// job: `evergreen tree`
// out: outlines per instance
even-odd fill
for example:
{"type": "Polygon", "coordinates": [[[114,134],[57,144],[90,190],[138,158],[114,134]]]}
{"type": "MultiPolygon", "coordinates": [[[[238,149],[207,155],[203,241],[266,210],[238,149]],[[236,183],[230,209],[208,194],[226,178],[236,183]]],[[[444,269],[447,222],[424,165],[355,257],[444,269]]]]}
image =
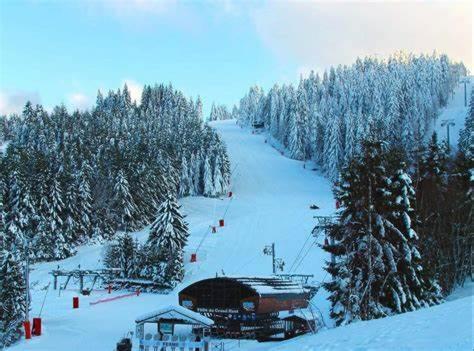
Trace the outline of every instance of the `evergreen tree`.
{"type": "Polygon", "coordinates": [[[115,241],[107,246],[105,251],[104,260],[106,267],[111,268],[117,268],[121,269],[121,278],[136,278],[139,272],[140,255],[140,251],[138,243],[134,241],[130,234],[126,233],[117,237],[115,241]]]}
{"type": "Polygon", "coordinates": [[[74,252],[71,246],[72,244],[73,238],[67,236],[63,220],[64,204],[62,200],[62,194],[58,180],[54,178],[51,190],[51,195],[49,217],[50,232],[49,234],[51,237],[49,241],[51,245],[52,253],[52,259],[63,259],[71,256],[74,252]]]}
{"type": "Polygon", "coordinates": [[[468,112],[465,119],[464,128],[460,131],[459,146],[460,151],[466,155],[466,158],[474,158],[474,87],[471,92],[470,102],[468,112]]]}
{"type": "Polygon", "coordinates": [[[156,218],[151,227],[147,243],[151,247],[155,248],[159,251],[163,249],[171,252],[182,249],[186,245],[188,234],[188,228],[183,216],[180,211],[180,207],[175,199],[170,195],[161,205],[158,211],[156,218]]]}
{"type": "Polygon", "coordinates": [[[181,281],[183,277],[183,249],[187,241],[188,233],[188,228],[183,216],[180,212],[180,207],[171,195],[162,204],[158,212],[157,217],[151,227],[147,243],[147,252],[160,261],[164,263],[157,272],[160,275],[152,277],[155,281],[160,280],[165,284],[172,286],[177,282],[181,281]]]}
{"type": "Polygon", "coordinates": [[[19,257],[12,252],[2,249],[0,251],[0,348],[11,345],[21,337],[22,333],[22,323],[25,319],[26,309],[26,287],[24,278],[23,265],[19,257]]]}
{"type": "Polygon", "coordinates": [[[79,186],[79,192],[78,196],[79,202],[79,214],[80,212],[79,221],[79,227],[80,233],[82,237],[91,237],[92,223],[91,219],[92,215],[92,198],[88,180],[84,173],[82,171],[78,180],[79,184],[75,184],[79,186]]]}
{"type": "Polygon", "coordinates": [[[123,171],[119,171],[116,180],[114,188],[114,209],[117,217],[117,221],[119,224],[119,229],[126,230],[135,228],[135,217],[137,210],[136,205],[130,192],[129,184],[125,176],[123,171]]]}
{"type": "MultiPolygon", "coordinates": [[[[3,250],[7,248],[6,243],[6,225],[5,220],[6,215],[4,203],[5,185],[2,178],[0,176],[0,250],[3,250]]],[[[2,161],[0,158],[0,166],[2,165],[2,161]]]]}
{"type": "Polygon", "coordinates": [[[204,186],[203,195],[205,196],[209,196],[211,197],[215,195],[215,190],[214,186],[212,170],[210,160],[209,162],[209,158],[206,154],[206,156],[204,160],[203,170],[204,176],[203,182],[204,186]]]}
{"type": "Polygon", "coordinates": [[[441,247],[445,247],[449,241],[447,228],[446,217],[449,207],[447,203],[447,186],[449,177],[448,162],[448,154],[446,144],[439,145],[436,132],[432,136],[426,151],[423,151],[418,166],[417,197],[417,208],[419,224],[417,230],[420,236],[421,251],[423,252],[424,267],[430,271],[432,275],[436,275],[443,289],[447,287],[448,284],[446,280],[447,276],[446,271],[439,275],[436,268],[444,260],[445,252],[441,247]]]}
{"type": "MultiPolygon", "coordinates": [[[[33,241],[35,247],[33,259],[50,260],[70,254],[74,247],[89,240],[112,239],[117,229],[136,229],[151,222],[160,204],[167,196],[202,195],[204,190],[204,154],[211,158],[217,153],[224,160],[225,149],[216,132],[202,122],[202,100],[186,99],[183,94],[171,86],[157,85],[144,87],[140,105],[132,101],[128,87],[103,95],[99,91],[95,107],[90,111],[68,113],[64,106],[57,106],[50,114],[40,106],[33,107],[31,103],[27,104],[21,116],[10,116],[6,121],[2,120],[2,131],[10,141],[8,151],[2,157],[1,178],[6,182],[4,204],[9,245],[2,237],[3,246],[22,246],[25,238],[33,241]]],[[[227,108],[216,105],[216,110],[223,119],[227,108]]],[[[211,179],[214,171],[214,160],[209,159],[211,179]]],[[[255,93],[257,103],[262,95],[256,88],[255,93]]],[[[223,165],[222,170],[229,173],[231,168],[223,165]]],[[[222,178],[230,178],[226,172],[222,178]]]]}
{"type": "Polygon", "coordinates": [[[323,284],[330,293],[330,300],[332,304],[331,315],[338,325],[361,319],[366,320],[383,317],[392,314],[410,311],[439,302],[439,296],[435,285],[425,276],[421,263],[421,257],[417,249],[417,236],[412,226],[411,220],[412,212],[410,199],[414,194],[410,178],[402,169],[398,169],[394,176],[387,174],[390,167],[387,163],[388,156],[382,142],[368,141],[364,144],[363,153],[352,160],[342,173],[342,180],[336,190],[336,199],[343,205],[338,223],[336,223],[329,234],[334,244],[323,245],[324,249],[336,257],[335,262],[328,263],[326,270],[333,276],[333,281],[323,284]]]}
{"type": "Polygon", "coordinates": [[[188,163],[185,157],[183,155],[181,163],[181,173],[180,188],[179,195],[182,196],[188,196],[193,185],[189,170],[188,163]]]}

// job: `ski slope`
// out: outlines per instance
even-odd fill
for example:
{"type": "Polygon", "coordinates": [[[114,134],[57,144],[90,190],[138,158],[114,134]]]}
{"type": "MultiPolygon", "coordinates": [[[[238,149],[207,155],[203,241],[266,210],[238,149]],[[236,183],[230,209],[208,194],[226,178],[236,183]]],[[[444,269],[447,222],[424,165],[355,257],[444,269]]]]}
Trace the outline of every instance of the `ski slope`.
{"type": "Polygon", "coordinates": [[[468,85],[466,83],[467,105],[465,107],[464,84],[459,84],[454,91],[451,99],[448,103],[447,107],[443,109],[434,124],[434,129],[437,133],[440,140],[447,140],[447,128],[442,126],[443,121],[449,119],[454,121],[455,125],[450,127],[450,146],[456,149],[459,137],[459,132],[464,126],[466,115],[468,110],[469,102],[474,81],[474,76],[470,76],[468,85]]]}
{"type": "MultiPolygon", "coordinates": [[[[190,197],[181,200],[191,232],[186,254],[186,275],[183,283],[168,295],[145,294],[92,306],[88,303],[110,296],[106,291],[95,291],[89,296],[80,296],[80,309],[72,310],[72,297],[78,294],[70,283],[71,290],[62,291],[60,296],[51,286],[47,295],[45,288],[52,279],[48,272],[59,265],[64,269],[81,268],[97,268],[102,266],[101,255],[103,248],[101,244],[82,247],[76,256],[62,261],[35,265],[31,274],[32,298],[32,317],[38,316],[44,295],[46,299],[42,314],[44,331],[42,336],[15,344],[10,350],[46,351],[79,350],[112,350],[119,339],[134,328],[135,317],[165,305],[177,303],[177,293],[185,286],[194,281],[217,275],[270,275],[272,271],[271,257],[263,254],[263,247],[274,242],[276,247],[276,256],[286,261],[288,270],[314,226],[313,214],[332,214],[334,204],[330,184],[324,178],[308,168],[303,168],[303,163],[282,157],[279,152],[266,143],[263,135],[254,135],[236,125],[235,121],[223,121],[212,124],[226,141],[233,169],[232,182],[233,198],[212,199],[201,197],[190,197]],[[209,225],[215,225],[225,214],[225,226],[215,234],[210,234],[209,225]],[[197,263],[189,263],[190,253],[197,253],[197,263]],[[316,211],[308,209],[313,202],[322,209],[316,211]]],[[[303,253],[309,252],[295,271],[314,274],[314,279],[320,281],[326,277],[322,268],[327,257],[317,245],[307,245],[303,253]]],[[[325,293],[321,292],[314,300],[327,318],[328,304],[325,293]]],[[[134,234],[139,240],[146,240],[148,228],[134,234]]],[[[125,292],[114,292],[112,296],[119,296],[125,292]]],[[[259,346],[255,341],[248,347],[259,346]]]]}
{"type": "MultiPolygon", "coordinates": [[[[292,272],[314,274],[314,280],[319,282],[328,278],[323,268],[327,255],[316,245],[311,245],[312,239],[303,247],[314,224],[313,215],[328,215],[334,211],[334,203],[329,182],[301,162],[282,157],[280,153],[267,143],[263,135],[255,135],[237,126],[234,121],[212,122],[226,143],[232,164],[232,198],[211,199],[202,197],[189,197],[180,200],[191,231],[186,253],[186,275],[184,281],[169,295],[143,294],[93,306],[89,302],[124,294],[120,292],[95,291],[89,296],[80,296],[80,309],[72,310],[72,297],[78,295],[73,286],[59,295],[51,286],[47,294],[45,288],[51,280],[48,272],[59,265],[64,269],[101,267],[102,244],[91,245],[80,248],[77,255],[66,260],[35,265],[31,274],[32,300],[31,317],[38,316],[44,296],[46,296],[43,312],[43,336],[15,344],[8,350],[49,351],[78,350],[113,350],[118,339],[134,329],[134,320],[138,316],[166,305],[177,303],[177,293],[190,282],[217,275],[268,275],[272,274],[271,257],[263,255],[263,247],[274,242],[276,246],[276,256],[286,262],[285,273],[293,266],[298,266],[292,272]],[[210,233],[209,226],[216,224],[225,215],[225,226],[215,234],[210,233]],[[303,259],[300,264],[292,265],[302,247],[303,259]],[[191,253],[197,253],[197,263],[189,263],[191,253]],[[320,210],[309,210],[311,204],[319,205],[320,210]]],[[[474,345],[472,339],[473,285],[471,284],[456,293],[450,301],[438,306],[388,318],[324,330],[315,335],[307,335],[286,342],[258,344],[254,341],[241,341],[240,348],[246,350],[396,350],[472,350],[474,345]]],[[[443,128],[437,126],[443,118],[455,118],[457,129],[451,133],[451,144],[463,123],[467,109],[463,106],[464,88],[460,86],[434,126],[443,139],[443,128]]],[[[326,292],[321,290],[312,302],[320,309],[328,327],[332,326],[328,316],[329,305],[326,292]]],[[[146,240],[149,228],[133,234],[140,240],[146,240]]],[[[237,341],[229,341],[225,349],[238,349],[237,341]]]]}
{"type": "Polygon", "coordinates": [[[402,350],[425,351],[473,350],[474,346],[473,337],[474,333],[473,324],[473,289],[474,285],[471,283],[459,290],[464,297],[432,307],[390,317],[371,321],[354,323],[347,326],[322,331],[315,335],[308,335],[297,338],[278,345],[273,345],[266,350],[276,351],[299,350],[303,351],[376,350],[402,350]]]}

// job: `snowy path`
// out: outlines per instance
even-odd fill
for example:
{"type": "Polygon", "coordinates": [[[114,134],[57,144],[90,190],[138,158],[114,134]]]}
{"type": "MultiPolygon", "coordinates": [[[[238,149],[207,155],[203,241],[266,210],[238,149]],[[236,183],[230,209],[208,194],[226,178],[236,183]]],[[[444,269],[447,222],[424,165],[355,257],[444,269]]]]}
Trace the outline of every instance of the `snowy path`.
{"type": "MultiPolygon", "coordinates": [[[[452,99],[448,102],[448,106],[442,110],[441,114],[435,122],[435,129],[438,134],[439,140],[446,140],[447,136],[447,128],[441,126],[443,120],[450,119],[454,119],[455,125],[450,128],[450,145],[456,149],[460,130],[464,127],[464,123],[468,108],[464,104],[464,84],[459,84],[455,90],[452,99]]],[[[469,107],[469,100],[474,81],[474,75],[468,78],[470,81],[467,85],[467,104],[469,107]]]]}
{"type": "MultiPolygon", "coordinates": [[[[462,350],[469,351],[474,349],[473,337],[474,333],[473,324],[473,290],[474,284],[471,283],[461,290],[464,297],[433,307],[382,319],[365,322],[359,322],[346,326],[322,331],[315,335],[308,335],[277,345],[273,345],[268,349],[263,348],[259,350],[284,351],[294,350],[307,351],[332,351],[388,350],[437,351],[462,350]]],[[[257,346],[251,350],[258,350],[257,346]]]]}
{"type": "MultiPolygon", "coordinates": [[[[89,302],[108,296],[105,292],[95,292],[89,297],[80,297],[81,308],[72,310],[72,297],[77,295],[75,291],[63,291],[59,297],[57,292],[50,289],[42,315],[44,331],[43,336],[16,345],[10,350],[40,350],[44,351],[67,350],[112,350],[117,340],[129,330],[133,330],[135,317],[165,304],[177,303],[176,293],[190,282],[224,273],[228,275],[271,275],[271,257],[262,255],[263,246],[275,242],[277,256],[286,260],[288,269],[306,239],[314,224],[313,214],[330,214],[334,209],[330,185],[325,179],[309,169],[303,169],[303,163],[282,157],[276,150],[264,142],[264,137],[239,128],[233,120],[214,124],[227,144],[234,172],[232,179],[233,198],[229,206],[230,198],[210,199],[201,197],[185,198],[181,202],[191,228],[191,234],[186,256],[186,280],[169,295],[142,294],[138,296],[89,307],[89,302]],[[228,207],[224,228],[220,228],[216,234],[207,234],[197,255],[198,263],[189,263],[190,254],[195,251],[211,224],[215,224],[228,207]],[[322,208],[317,213],[308,208],[313,202],[322,208]]],[[[63,261],[36,265],[31,275],[33,290],[32,316],[37,316],[44,294],[43,288],[52,280],[47,273],[59,264],[64,268],[76,268],[79,263],[83,269],[101,267],[101,245],[82,247],[76,256],[63,261]]],[[[315,274],[315,280],[322,280],[325,275],[322,267],[326,255],[315,245],[297,271],[315,274]]],[[[316,298],[319,307],[327,312],[328,304],[323,293],[316,298]]],[[[135,235],[143,241],[147,235],[147,228],[135,235]]]]}
{"type": "MultiPolygon", "coordinates": [[[[233,199],[229,206],[229,198],[211,199],[200,197],[182,199],[183,210],[190,225],[191,234],[186,255],[186,276],[184,282],[169,295],[144,294],[90,307],[88,303],[109,295],[104,292],[95,292],[89,297],[81,297],[81,309],[72,310],[72,297],[77,295],[75,291],[64,291],[59,297],[57,291],[49,291],[43,313],[43,336],[13,346],[9,350],[47,351],[80,350],[113,350],[118,339],[134,327],[134,317],[164,305],[177,302],[177,292],[190,282],[224,273],[228,275],[271,275],[271,258],[262,254],[263,246],[276,242],[276,255],[286,261],[287,272],[314,224],[313,214],[332,214],[334,203],[329,182],[311,170],[303,168],[301,162],[282,157],[280,153],[264,142],[264,137],[239,128],[233,120],[213,124],[226,142],[234,171],[232,177],[233,199]],[[219,229],[217,234],[206,234],[210,225],[215,225],[228,207],[225,227],[219,229]],[[189,263],[189,257],[203,241],[197,255],[198,263],[189,263]],[[321,209],[317,211],[310,211],[308,205],[316,203],[321,209]]],[[[426,350],[472,350],[473,318],[472,284],[463,290],[460,298],[435,307],[389,318],[323,331],[315,335],[304,336],[288,342],[259,344],[253,341],[242,342],[241,349],[249,350],[362,350],[383,349],[426,350]]],[[[100,267],[102,245],[82,247],[77,255],[67,260],[36,265],[31,275],[33,304],[31,316],[37,316],[44,294],[43,288],[51,281],[48,272],[59,264],[64,268],[76,268],[79,263],[83,269],[100,267]]],[[[452,143],[456,140],[459,129],[463,124],[466,111],[464,105],[464,88],[459,86],[454,97],[443,111],[435,127],[442,139],[445,128],[438,126],[444,118],[455,118],[456,126],[451,134],[452,143]]],[[[314,280],[321,281],[326,277],[323,267],[327,256],[315,244],[296,272],[315,274],[314,280]]],[[[320,291],[314,301],[328,322],[328,304],[325,291],[320,291]]],[[[147,228],[135,234],[140,240],[145,240],[148,232],[147,228]]]]}

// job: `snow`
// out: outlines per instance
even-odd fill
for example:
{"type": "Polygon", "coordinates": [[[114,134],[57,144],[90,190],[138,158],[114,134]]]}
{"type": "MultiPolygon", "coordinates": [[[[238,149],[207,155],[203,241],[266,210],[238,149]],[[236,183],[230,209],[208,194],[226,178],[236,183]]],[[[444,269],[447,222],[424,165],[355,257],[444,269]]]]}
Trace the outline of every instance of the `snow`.
{"type": "MultiPolygon", "coordinates": [[[[186,275],[183,283],[168,295],[146,293],[96,305],[88,304],[99,299],[121,295],[125,292],[113,292],[109,295],[105,290],[94,290],[90,296],[80,296],[80,308],[72,310],[72,297],[77,296],[77,290],[56,291],[46,288],[51,281],[50,271],[60,265],[62,269],[74,269],[80,264],[82,269],[102,268],[101,256],[103,244],[90,245],[80,248],[77,255],[65,260],[35,265],[31,274],[32,302],[31,318],[38,316],[43,299],[46,295],[43,317],[43,335],[28,341],[22,341],[8,349],[13,351],[112,350],[119,339],[134,329],[136,317],[177,302],[179,291],[190,283],[223,274],[234,276],[269,276],[272,269],[271,257],[263,254],[263,247],[275,242],[276,258],[282,258],[290,268],[315,223],[313,215],[330,215],[335,211],[330,182],[308,167],[303,169],[303,162],[286,158],[264,141],[265,137],[239,128],[233,120],[212,123],[226,143],[232,164],[232,198],[220,198],[189,197],[180,200],[191,232],[186,250],[186,275]],[[213,235],[208,228],[225,215],[225,225],[213,235]],[[197,253],[197,263],[189,263],[190,253],[197,253]],[[311,203],[319,206],[320,210],[309,210],[311,203]]],[[[431,350],[472,350],[472,284],[469,291],[457,292],[458,298],[437,306],[370,322],[361,322],[338,328],[323,330],[317,334],[304,336],[285,342],[260,344],[254,341],[242,341],[240,348],[247,350],[374,350],[378,349],[431,350]]],[[[313,245],[295,273],[313,274],[316,282],[330,279],[322,267],[329,258],[317,245],[313,245]]],[[[326,322],[330,324],[328,294],[321,288],[311,304],[319,308],[326,322]]],[[[461,119],[461,107],[457,106],[459,95],[458,90],[453,101],[441,115],[453,114],[461,119]]],[[[140,241],[147,239],[149,227],[132,234],[140,241]]],[[[237,346],[237,341],[226,341],[226,350],[237,346]]]]}
{"type": "MultiPolygon", "coordinates": [[[[441,126],[443,120],[450,119],[454,119],[455,125],[450,127],[450,147],[457,148],[460,130],[463,128],[468,109],[470,96],[474,81],[474,75],[469,77],[469,83],[466,85],[467,89],[467,106],[464,105],[464,84],[460,83],[454,92],[453,98],[449,101],[447,106],[441,112],[434,124],[434,128],[438,135],[439,140],[447,140],[447,128],[441,126]]],[[[430,137],[429,133],[426,137],[430,137]]]]}
{"type": "Polygon", "coordinates": [[[214,321],[198,313],[192,311],[184,307],[177,305],[170,305],[165,307],[145,314],[138,317],[137,316],[136,323],[151,321],[163,318],[166,319],[172,319],[185,320],[189,323],[193,324],[197,324],[196,321],[204,325],[209,326],[213,325],[214,321]]]}
{"type": "Polygon", "coordinates": [[[306,293],[307,291],[302,285],[291,281],[273,277],[272,276],[264,277],[241,277],[225,276],[228,278],[233,279],[248,286],[254,290],[260,295],[270,294],[273,295],[279,294],[300,293],[306,293]]]}
{"type": "Polygon", "coordinates": [[[470,290],[470,296],[447,302],[440,305],[390,317],[366,322],[360,322],[338,328],[320,331],[317,335],[307,335],[267,348],[261,348],[261,350],[279,351],[286,350],[316,351],[343,350],[440,350],[446,351],[451,350],[472,350],[474,345],[473,338],[472,310],[473,306],[472,284],[470,290]]]}
{"type": "MultiPolygon", "coordinates": [[[[236,276],[269,276],[272,272],[272,258],[263,254],[263,246],[275,243],[276,257],[284,259],[289,267],[315,224],[313,214],[328,215],[335,211],[330,183],[323,177],[303,166],[303,162],[286,158],[264,141],[264,135],[253,135],[247,130],[242,130],[232,120],[213,123],[226,143],[232,164],[232,198],[225,197],[221,198],[189,197],[180,200],[191,232],[186,250],[186,274],[184,282],[168,295],[146,293],[96,305],[88,303],[104,298],[122,295],[124,292],[93,291],[90,296],[80,296],[80,309],[72,310],[72,297],[77,296],[77,286],[70,284],[67,290],[59,293],[50,287],[42,314],[43,324],[43,335],[14,345],[8,350],[50,351],[70,349],[112,350],[119,339],[134,329],[136,317],[178,301],[177,293],[183,288],[193,282],[225,273],[236,276]],[[225,215],[225,227],[218,227],[217,233],[211,234],[208,226],[215,225],[225,215]],[[196,263],[189,263],[190,255],[195,252],[201,242],[196,263]],[[316,211],[308,209],[313,202],[322,209],[316,211]]],[[[31,317],[38,316],[48,283],[53,280],[48,273],[59,265],[62,269],[75,269],[80,264],[82,269],[102,268],[101,256],[104,245],[98,244],[80,248],[77,255],[65,260],[35,265],[31,275],[33,303],[31,317]]],[[[321,281],[328,276],[322,268],[328,257],[315,244],[296,272],[314,274],[314,280],[321,281]]],[[[327,317],[329,306],[326,293],[322,289],[313,301],[327,317]]],[[[140,240],[145,241],[150,227],[132,234],[140,240]]]]}
{"type": "Polygon", "coordinates": [[[4,153],[6,150],[8,146],[9,142],[10,141],[5,141],[4,143],[0,143],[0,153],[4,153]]]}

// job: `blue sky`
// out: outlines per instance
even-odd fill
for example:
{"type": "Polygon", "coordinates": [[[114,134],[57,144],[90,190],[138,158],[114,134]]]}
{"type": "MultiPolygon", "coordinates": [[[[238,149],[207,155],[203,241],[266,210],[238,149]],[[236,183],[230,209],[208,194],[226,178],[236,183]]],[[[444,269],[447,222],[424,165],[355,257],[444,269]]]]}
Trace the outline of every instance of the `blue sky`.
{"type": "Polygon", "coordinates": [[[331,64],[350,63],[358,56],[371,55],[385,56],[398,49],[430,53],[434,49],[444,52],[472,68],[472,5],[469,1],[449,2],[395,3],[358,1],[347,3],[336,2],[282,1],[232,1],[118,0],[0,0],[0,113],[19,110],[27,98],[49,107],[63,102],[69,107],[87,108],[94,100],[97,90],[117,89],[127,82],[135,96],[139,96],[142,84],[169,82],[189,96],[202,96],[206,113],[213,101],[230,105],[237,102],[251,85],[258,84],[268,88],[274,83],[296,82],[300,74],[313,69],[320,71],[331,64]],[[435,20],[436,30],[425,28],[435,20]]]}

